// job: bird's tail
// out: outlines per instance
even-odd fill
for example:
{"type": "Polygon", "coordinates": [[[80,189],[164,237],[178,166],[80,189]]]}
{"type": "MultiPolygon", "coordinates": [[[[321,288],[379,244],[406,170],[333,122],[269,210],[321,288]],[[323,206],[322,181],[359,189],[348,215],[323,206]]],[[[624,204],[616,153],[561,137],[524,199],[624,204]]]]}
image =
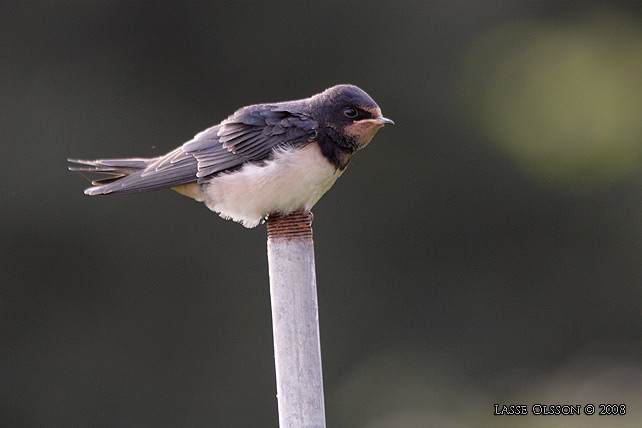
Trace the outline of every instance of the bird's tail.
{"type": "Polygon", "coordinates": [[[99,179],[93,180],[92,184],[97,187],[92,187],[85,190],[85,193],[89,195],[112,193],[116,188],[112,188],[111,184],[126,177],[139,172],[147,168],[151,159],[135,158],[130,158],[126,159],[81,160],[71,159],[67,160],[75,164],[68,167],[69,171],[96,173],[109,174],[109,176],[99,179]]]}

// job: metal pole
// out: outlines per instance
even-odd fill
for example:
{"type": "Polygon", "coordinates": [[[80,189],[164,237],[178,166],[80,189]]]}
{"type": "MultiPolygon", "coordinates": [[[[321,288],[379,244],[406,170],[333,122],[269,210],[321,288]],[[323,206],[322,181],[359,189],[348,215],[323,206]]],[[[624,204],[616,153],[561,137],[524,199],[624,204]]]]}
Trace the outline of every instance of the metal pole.
{"type": "Polygon", "coordinates": [[[279,423],[279,428],[326,428],[325,417],[316,284],[314,253],[311,224],[313,215],[297,212],[285,217],[271,216],[267,220],[268,238],[267,244],[273,327],[279,423]]]}

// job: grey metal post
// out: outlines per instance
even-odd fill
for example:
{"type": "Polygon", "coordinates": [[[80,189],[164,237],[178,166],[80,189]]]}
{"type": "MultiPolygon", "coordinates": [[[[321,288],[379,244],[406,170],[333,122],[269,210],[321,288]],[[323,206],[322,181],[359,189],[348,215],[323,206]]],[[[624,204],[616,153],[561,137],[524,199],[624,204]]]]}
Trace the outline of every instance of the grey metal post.
{"type": "Polygon", "coordinates": [[[326,428],[325,417],[319,329],[314,252],[311,223],[313,215],[297,212],[285,217],[272,216],[268,218],[268,256],[275,359],[279,424],[279,428],[326,428]]]}

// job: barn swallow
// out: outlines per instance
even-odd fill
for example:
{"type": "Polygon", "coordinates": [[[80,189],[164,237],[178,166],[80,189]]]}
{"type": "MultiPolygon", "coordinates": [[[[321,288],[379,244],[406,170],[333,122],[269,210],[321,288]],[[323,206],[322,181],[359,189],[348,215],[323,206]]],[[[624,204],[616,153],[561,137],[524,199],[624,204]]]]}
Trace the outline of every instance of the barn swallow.
{"type": "Polygon", "coordinates": [[[379,105],[365,92],[354,85],[337,85],[309,98],[293,101],[253,105],[241,108],[219,124],[197,134],[194,138],[166,155],[154,158],[105,159],[97,160],[68,160],[78,165],[68,167],[73,171],[104,173],[112,176],[93,181],[93,186],[85,190],[87,195],[129,194],[169,188],[205,204],[210,209],[226,219],[231,219],[249,228],[255,227],[270,215],[285,215],[301,210],[307,213],[330,188],[347,167],[354,153],[367,145],[382,125],[395,123],[382,115],[379,105]]]}

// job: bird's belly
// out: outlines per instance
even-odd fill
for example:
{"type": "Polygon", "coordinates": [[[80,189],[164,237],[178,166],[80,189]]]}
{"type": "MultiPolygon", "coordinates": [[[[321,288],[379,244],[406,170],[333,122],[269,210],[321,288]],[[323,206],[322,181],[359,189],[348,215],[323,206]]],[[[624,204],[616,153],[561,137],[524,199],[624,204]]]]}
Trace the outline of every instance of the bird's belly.
{"type": "Polygon", "coordinates": [[[221,216],[241,223],[247,227],[254,227],[270,214],[287,214],[299,210],[309,211],[327,190],[331,187],[342,172],[333,166],[321,152],[317,143],[311,143],[302,148],[291,148],[279,149],[273,159],[259,164],[247,164],[238,170],[218,176],[208,183],[204,184],[202,189],[206,205],[212,210],[218,212],[221,216]]]}

